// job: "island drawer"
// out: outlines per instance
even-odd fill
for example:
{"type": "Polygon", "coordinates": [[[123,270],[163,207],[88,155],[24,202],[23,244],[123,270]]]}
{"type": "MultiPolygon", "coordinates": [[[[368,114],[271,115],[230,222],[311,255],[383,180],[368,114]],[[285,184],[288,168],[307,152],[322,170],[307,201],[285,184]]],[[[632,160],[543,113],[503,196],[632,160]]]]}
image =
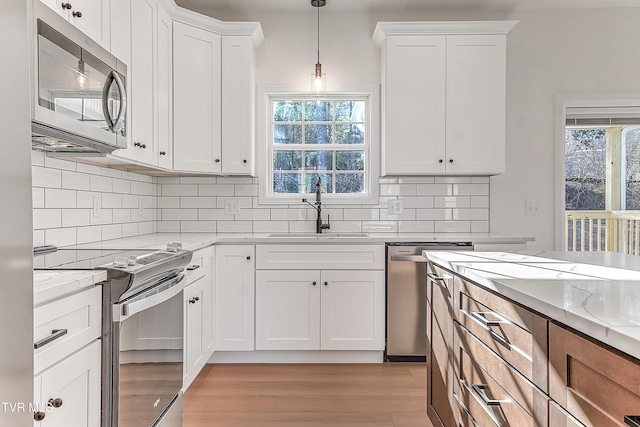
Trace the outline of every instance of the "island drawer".
{"type": "Polygon", "coordinates": [[[101,334],[101,306],[102,286],[97,286],[88,290],[45,304],[34,309],[34,373],[38,373],[94,340],[99,338],[101,334]]]}
{"type": "Polygon", "coordinates": [[[383,245],[344,244],[340,245],[330,244],[317,244],[313,245],[301,244],[294,245],[256,245],[256,269],[261,270],[266,269],[289,270],[301,269],[372,270],[385,270],[385,249],[383,245]]]}
{"type": "Polygon", "coordinates": [[[469,281],[464,279],[456,280],[455,311],[455,319],[487,346],[541,389],[547,392],[547,320],[531,311],[488,291],[469,281]]]}
{"type": "MultiPolygon", "coordinates": [[[[454,371],[459,380],[464,380],[468,385],[477,384],[486,384],[489,388],[486,394],[496,399],[507,402],[500,405],[505,412],[515,412],[510,406],[515,405],[526,412],[536,426],[542,427],[547,425],[547,408],[549,399],[521,374],[514,369],[479,340],[456,322],[454,337],[454,371]]],[[[516,411],[517,418],[524,416],[521,412],[516,411]]]]}
{"type": "Polygon", "coordinates": [[[584,425],[578,421],[555,402],[551,401],[549,405],[549,425],[553,427],[584,427],[584,425]]]}
{"type": "Polygon", "coordinates": [[[609,349],[555,324],[549,326],[549,384],[550,396],[578,420],[587,426],[602,427],[625,425],[624,415],[637,415],[640,410],[640,365],[637,360],[609,349]]]}

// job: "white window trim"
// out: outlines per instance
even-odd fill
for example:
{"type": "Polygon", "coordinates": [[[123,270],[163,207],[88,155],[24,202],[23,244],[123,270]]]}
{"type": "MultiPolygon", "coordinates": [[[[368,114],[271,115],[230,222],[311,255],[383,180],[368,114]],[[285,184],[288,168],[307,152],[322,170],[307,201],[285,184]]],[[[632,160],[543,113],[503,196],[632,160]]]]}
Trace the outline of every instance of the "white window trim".
{"type": "MultiPolygon", "coordinates": [[[[323,193],[323,203],[331,204],[350,205],[379,204],[380,150],[380,105],[379,96],[380,90],[378,85],[364,85],[353,91],[345,92],[327,93],[327,98],[331,99],[335,97],[358,97],[367,99],[368,103],[366,111],[367,117],[366,131],[369,142],[369,151],[366,158],[365,175],[365,185],[369,192],[362,194],[341,194],[323,193]]],[[[257,108],[256,153],[257,165],[256,169],[259,183],[259,205],[270,204],[278,205],[285,204],[302,204],[302,198],[307,197],[306,193],[286,194],[271,194],[269,186],[271,182],[269,175],[271,159],[268,154],[268,131],[271,127],[270,106],[272,99],[287,97],[293,98],[310,96],[309,93],[297,91],[289,87],[277,86],[257,86],[257,108]]]]}
{"type": "Polygon", "coordinates": [[[572,108],[581,107],[603,108],[636,107],[640,107],[640,93],[626,93],[624,94],[560,94],[556,95],[555,116],[555,133],[556,137],[555,152],[555,222],[555,250],[561,251],[564,249],[565,201],[565,136],[566,118],[567,110],[572,108]]]}

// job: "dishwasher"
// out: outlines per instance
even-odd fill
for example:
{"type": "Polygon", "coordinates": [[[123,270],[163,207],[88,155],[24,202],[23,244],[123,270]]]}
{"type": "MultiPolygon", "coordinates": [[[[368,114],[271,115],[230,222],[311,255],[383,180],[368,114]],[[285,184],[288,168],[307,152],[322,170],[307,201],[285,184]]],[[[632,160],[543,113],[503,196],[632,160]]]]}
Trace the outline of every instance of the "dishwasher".
{"type": "Polygon", "coordinates": [[[422,256],[422,251],[468,251],[473,250],[473,244],[469,242],[427,242],[425,243],[387,243],[386,248],[387,257],[386,298],[386,342],[385,361],[392,362],[426,361],[427,339],[426,341],[427,283],[426,258],[422,256]]]}

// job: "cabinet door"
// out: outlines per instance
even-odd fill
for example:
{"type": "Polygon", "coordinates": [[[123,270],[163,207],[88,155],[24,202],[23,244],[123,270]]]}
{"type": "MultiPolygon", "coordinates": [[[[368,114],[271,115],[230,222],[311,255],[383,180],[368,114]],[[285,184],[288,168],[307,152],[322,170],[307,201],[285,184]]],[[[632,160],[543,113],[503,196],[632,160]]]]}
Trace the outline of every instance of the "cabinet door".
{"type": "Polygon", "coordinates": [[[445,110],[445,66],[446,40],[444,36],[394,36],[387,38],[383,62],[385,66],[383,81],[383,175],[421,175],[444,172],[445,110]]]}
{"type": "Polygon", "coordinates": [[[428,334],[430,338],[430,345],[427,357],[427,413],[434,426],[443,426],[448,427],[454,425],[453,394],[453,384],[454,380],[452,356],[453,340],[453,278],[445,276],[441,270],[429,265],[429,269],[434,273],[434,277],[445,278],[441,280],[437,280],[430,277],[427,281],[427,287],[430,321],[428,334]]]}
{"type": "Polygon", "coordinates": [[[184,360],[184,379],[183,386],[185,390],[195,378],[202,367],[206,363],[205,356],[205,350],[203,340],[204,318],[204,306],[207,302],[204,293],[204,282],[202,277],[185,288],[184,293],[184,324],[185,329],[184,340],[184,351],[185,355],[184,360]]]}
{"type": "Polygon", "coordinates": [[[131,68],[130,102],[131,112],[131,143],[129,149],[119,153],[147,163],[154,164],[153,154],[155,141],[154,134],[154,89],[156,77],[154,63],[155,42],[154,37],[156,29],[156,0],[136,0],[131,2],[131,23],[132,27],[131,42],[132,59],[131,68]]]}
{"type": "Polygon", "coordinates": [[[321,350],[384,350],[384,321],[385,317],[384,296],[385,277],[383,271],[322,271],[321,276],[322,287],[321,294],[321,350]]]}
{"type": "Polygon", "coordinates": [[[446,165],[448,174],[490,174],[505,173],[505,108],[506,86],[506,35],[463,36],[447,36],[446,130],[446,165]]]}
{"type": "Polygon", "coordinates": [[[225,36],[222,40],[222,103],[224,107],[222,111],[222,174],[249,175],[254,175],[254,137],[255,131],[254,96],[254,49],[251,37],[243,36],[225,36]]]}
{"type": "Polygon", "coordinates": [[[83,427],[100,425],[100,417],[101,357],[101,340],[96,340],[92,344],[73,354],[61,362],[46,370],[36,377],[36,388],[39,384],[39,390],[36,389],[36,398],[41,411],[50,399],[61,399],[61,406],[44,410],[46,416],[42,422],[34,422],[35,426],[43,425],[49,427],[83,427]]]}
{"type": "Polygon", "coordinates": [[[69,10],[62,6],[63,3],[67,4],[67,0],[40,0],[42,3],[46,5],[57,13],[64,18],[68,20],[69,14],[70,16],[69,10]]]}
{"type": "Polygon", "coordinates": [[[69,18],[73,25],[75,26],[92,39],[106,49],[110,51],[110,0],[71,0],[67,1],[73,6],[70,12],[69,18]]]}
{"type": "Polygon", "coordinates": [[[255,279],[254,246],[244,245],[221,245],[216,248],[214,311],[215,321],[215,351],[254,351],[254,309],[255,279]]]}
{"type": "Polygon", "coordinates": [[[157,60],[156,64],[157,74],[157,106],[156,122],[158,153],[158,166],[168,169],[172,169],[173,163],[173,158],[172,145],[173,140],[172,91],[172,22],[170,17],[163,7],[158,4],[157,13],[157,60]]]}
{"type": "Polygon", "coordinates": [[[270,270],[270,271],[256,271],[256,350],[320,350],[320,272],[313,270],[286,271],[270,270]]]}
{"type": "Polygon", "coordinates": [[[217,173],[221,173],[221,37],[211,32],[175,21],[173,37],[174,55],[173,67],[174,87],[174,169],[183,171],[217,173]]]}

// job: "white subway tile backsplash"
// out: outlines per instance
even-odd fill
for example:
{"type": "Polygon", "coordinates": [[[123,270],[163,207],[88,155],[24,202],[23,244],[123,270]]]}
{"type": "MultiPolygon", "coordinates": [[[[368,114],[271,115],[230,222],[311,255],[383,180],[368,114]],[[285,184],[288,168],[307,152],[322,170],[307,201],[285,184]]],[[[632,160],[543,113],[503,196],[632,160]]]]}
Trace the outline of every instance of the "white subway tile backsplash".
{"type": "MultiPolygon", "coordinates": [[[[49,161],[40,154],[32,152],[34,221],[34,243],[57,240],[54,244],[83,243],[160,232],[280,233],[287,232],[315,232],[316,211],[302,202],[289,205],[259,203],[259,179],[247,177],[154,177],[61,160],[49,161]],[[237,201],[241,212],[236,215],[225,215],[225,201],[237,201]],[[97,217],[94,211],[94,197],[100,197],[101,208],[97,217]]],[[[378,180],[380,196],[373,204],[323,204],[323,220],[330,216],[331,232],[401,233],[464,232],[485,233],[489,230],[489,199],[490,181],[488,177],[385,177],[378,180]],[[403,213],[399,215],[388,215],[387,201],[391,199],[402,199],[403,213]]]]}

